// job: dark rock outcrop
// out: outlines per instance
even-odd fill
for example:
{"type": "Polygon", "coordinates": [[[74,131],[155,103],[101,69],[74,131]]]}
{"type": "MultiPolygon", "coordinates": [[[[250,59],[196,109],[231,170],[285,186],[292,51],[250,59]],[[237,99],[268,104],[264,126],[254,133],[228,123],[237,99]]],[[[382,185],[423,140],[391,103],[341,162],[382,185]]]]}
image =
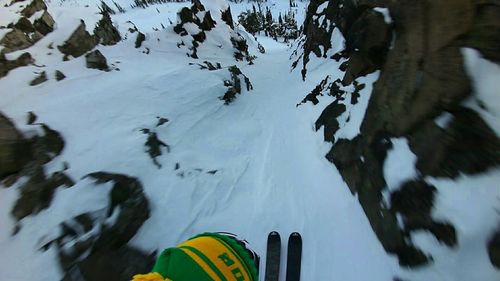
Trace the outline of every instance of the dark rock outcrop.
{"type": "Polygon", "coordinates": [[[80,24],[77,28],[63,45],[58,46],[59,51],[67,56],[72,56],[76,58],[86,53],[94,48],[98,44],[99,40],[95,35],[91,35],[87,30],[86,32],[86,26],[83,19],[80,24]]]}
{"type": "Polygon", "coordinates": [[[0,53],[0,78],[6,76],[9,72],[10,71],[18,67],[26,66],[32,63],[33,61],[32,57],[31,57],[30,53],[24,53],[21,55],[15,60],[6,60],[5,55],[0,53]]]}
{"type": "Polygon", "coordinates": [[[94,34],[99,38],[99,43],[103,45],[114,45],[118,43],[121,39],[120,33],[114,26],[111,20],[109,13],[103,11],[101,20],[97,24],[94,30],[94,34]]]}
{"type": "Polygon", "coordinates": [[[55,22],[51,15],[46,11],[45,11],[42,16],[34,21],[34,27],[36,31],[40,32],[44,36],[53,31],[54,29],[55,22]]]}
{"type": "MultiPolygon", "coordinates": [[[[36,115],[30,111],[28,123],[33,125],[40,126],[44,133],[43,135],[34,137],[30,139],[24,139],[19,134],[14,131],[15,129],[11,123],[0,127],[3,131],[1,136],[5,136],[5,140],[0,139],[0,161],[2,161],[0,168],[0,176],[5,176],[4,172],[9,173],[17,173],[21,176],[28,177],[27,181],[19,187],[20,191],[20,195],[10,212],[17,221],[27,216],[36,214],[42,210],[49,207],[56,188],[60,186],[72,187],[74,184],[73,180],[66,175],[63,171],[55,172],[51,175],[47,176],[44,170],[43,165],[47,163],[62,152],[64,146],[64,142],[60,134],[43,123],[36,123],[36,115]]],[[[0,126],[7,119],[0,115],[0,126]]]]}
{"type": "MultiPolygon", "coordinates": [[[[256,57],[249,54],[247,40],[239,33],[235,30],[235,26],[232,17],[231,10],[229,7],[226,9],[221,11],[221,17],[214,19],[211,14],[203,5],[199,0],[192,0],[192,7],[185,7],[180,10],[178,14],[179,19],[173,30],[182,37],[189,36],[191,40],[191,46],[188,47],[189,51],[188,56],[196,59],[199,58],[197,51],[199,46],[205,42],[207,37],[207,34],[221,21],[228,26],[230,30],[228,36],[235,50],[233,54],[235,59],[239,61],[244,60],[248,61],[251,65],[256,57]],[[199,30],[195,32],[193,31],[188,32],[184,26],[186,24],[193,24],[197,26],[199,30]],[[205,13],[198,13],[203,11],[205,13]]],[[[182,42],[178,43],[178,47],[186,45],[185,39],[182,42]]]]}
{"type": "Polygon", "coordinates": [[[230,28],[234,29],[234,22],[232,16],[231,10],[229,6],[228,9],[221,12],[221,18],[230,28]]]}
{"type": "Polygon", "coordinates": [[[34,0],[24,8],[21,12],[21,13],[24,17],[29,18],[37,12],[42,10],[46,10],[48,8],[43,0],[34,0]]]}
{"type": "Polygon", "coordinates": [[[0,45],[4,46],[3,53],[9,53],[14,51],[21,50],[25,49],[31,46],[41,37],[37,36],[32,38],[26,33],[19,29],[14,29],[5,35],[0,41],[0,45]]]}
{"type": "Polygon", "coordinates": [[[431,120],[421,125],[419,129],[412,134],[410,140],[410,146],[418,158],[416,166],[419,171],[423,174],[438,177],[445,177],[454,178],[462,174],[476,174],[481,173],[489,169],[500,165],[500,140],[495,133],[476,112],[467,108],[459,107],[451,113],[453,118],[445,129],[439,127],[431,120]],[[427,141],[430,137],[434,140],[431,142],[427,141]]]}
{"type": "Polygon", "coordinates": [[[135,48],[137,48],[141,47],[142,43],[146,40],[146,36],[141,32],[138,32],[135,43],[135,48]]]}
{"type": "Polygon", "coordinates": [[[237,94],[241,94],[241,79],[245,81],[246,90],[249,91],[253,89],[253,87],[248,77],[244,75],[238,67],[234,65],[234,66],[229,67],[228,71],[230,72],[231,76],[231,80],[224,80],[224,84],[228,89],[224,95],[221,99],[225,102],[226,105],[230,104],[236,97],[237,94]]]}
{"type": "Polygon", "coordinates": [[[13,123],[6,117],[0,113],[0,179],[10,174],[19,172],[30,159],[30,144],[15,127],[13,123]]]}
{"type": "Polygon", "coordinates": [[[54,245],[58,248],[60,265],[65,273],[63,280],[85,280],[89,281],[106,279],[113,280],[130,280],[134,274],[148,272],[154,263],[156,253],[148,254],[126,244],[133,237],[145,221],[149,218],[150,212],[148,201],[143,192],[142,185],[137,179],[123,175],[104,172],[97,172],[85,176],[96,181],[96,184],[111,182],[113,186],[109,195],[109,206],[105,213],[97,211],[82,214],[62,223],[58,236],[42,245],[41,250],[45,250],[54,245]],[[115,212],[119,212],[113,223],[106,222],[115,212]]]}
{"type": "Polygon", "coordinates": [[[61,172],[54,173],[51,177],[47,178],[46,174],[40,166],[31,168],[34,170],[30,174],[30,179],[20,187],[20,196],[16,202],[11,212],[11,213],[18,221],[29,215],[36,214],[50,206],[56,187],[63,186],[70,187],[74,185],[74,182],[67,176],[61,172]]]}
{"type": "Polygon", "coordinates": [[[43,0],[34,0],[21,11],[22,16],[15,24],[13,23],[9,24],[8,27],[14,29],[1,38],[0,39],[0,44],[5,48],[0,52],[7,53],[25,49],[30,47],[46,35],[53,31],[55,23],[51,15],[47,12],[47,8],[43,0]],[[42,11],[44,12],[32,23],[29,19],[34,13],[42,11]]]}
{"type": "Polygon", "coordinates": [[[385,23],[383,16],[379,13],[372,10],[365,10],[352,25],[347,32],[346,37],[346,50],[350,57],[344,78],[342,82],[345,85],[351,84],[356,77],[363,76],[376,70],[381,68],[386,56],[388,50],[388,46],[391,38],[391,27],[385,23]]]}
{"type": "MultiPolygon", "coordinates": [[[[437,1],[341,0],[337,1],[311,0],[304,25],[304,36],[299,47],[304,51],[299,57],[303,62],[303,77],[311,53],[329,60],[325,54],[332,46],[331,38],[334,26],[340,29],[346,39],[345,50],[331,57],[336,61],[346,60],[340,68],[346,71],[343,81],[344,85],[356,82],[356,78],[381,69],[380,79],[375,83],[370,101],[361,126],[361,135],[351,140],[336,140],[330,139],[338,126],[336,119],[341,109],[335,110],[335,103],[344,98],[339,92],[334,103],[327,107],[318,121],[325,126],[325,139],[335,143],[326,158],[334,163],[352,192],[356,193],[373,229],[386,251],[398,255],[401,265],[416,266],[429,262],[430,257],[412,245],[410,234],[416,230],[427,230],[445,245],[451,247],[458,243],[454,226],[446,222],[434,221],[430,215],[435,189],[423,181],[426,176],[454,178],[460,174],[478,174],[500,166],[500,142],[498,136],[476,112],[461,106],[464,100],[473,95],[460,47],[475,47],[487,58],[496,61],[500,57],[498,33],[500,4],[496,1],[437,1]],[[382,199],[382,192],[387,186],[382,170],[392,137],[407,137],[412,151],[417,157],[418,179],[404,184],[391,195],[391,207],[386,206],[382,199]],[[433,120],[445,112],[454,117],[445,128],[438,127],[433,120]],[[390,25],[385,23],[381,14],[374,12],[373,7],[387,7],[394,22],[390,25]],[[396,213],[403,217],[404,227],[399,227],[396,218],[396,213]],[[318,6],[328,1],[327,9],[317,11],[318,6]],[[395,35],[391,45],[391,32],[395,35]]],[[[305,100],[317,101],[316,96],[336,87],[320,85],[318,89],[307,96],[305,100]]],[[[351,103],[355,103],[358,97],[353,93],[351,103]]]]}
{"type": "Polygon", "coordinates": [[[14,28],[18,29],[26,33],[30,33],[35,31],[35,29],[33,25],[30,20],[25,17],[21,17],[14,26],[14,28]]]}
{"type": "Polygon", "coordinates": [[[469,32],[464,36],[460,37],[462,42],[466,46],[479,50],[484,57],[489,60],[495,61],[496,63],[500,63],[500,54],[498,51],[500,48],[500,17],[497,16],[500,12],[500,3],[497,1],[490,1],[487,0],[483,1],[474,1],[475,14],[473,22],[469,32]]]}
{"type": "Polygon", "coordinates": [[[109,69],[106,58],[104,56],[99,50],[95,50],[95,51],[89,53],[85,55],[86,61],[86,67],[88,68],[97,69],[105,71],[108,71],[109,69]]]}
{"type": "Polygon", "coordinates": [[[203,18],[199,18],[197,14],[202,11],[205,11],[205,7],[201,3],[199,0],[193,0],[191,8],[185,7],[180,10],[178,14],[179,19],[178,23],[174,26],[174,30],[178,35],[184,36],[191,35],[192,39],[192,46],[190,49],[192,52],[188,55],[194,58],[198,58],[197,53],[197,48],[199,44],[204,42],[206,38],[206,32],[214,28],[216,23],[211,16],[210,11],[205,12],[203,18]],[[200,30],[200,32],[196,34],[189,34],[183,26],[187,23],[195,24],[200,30]]]}

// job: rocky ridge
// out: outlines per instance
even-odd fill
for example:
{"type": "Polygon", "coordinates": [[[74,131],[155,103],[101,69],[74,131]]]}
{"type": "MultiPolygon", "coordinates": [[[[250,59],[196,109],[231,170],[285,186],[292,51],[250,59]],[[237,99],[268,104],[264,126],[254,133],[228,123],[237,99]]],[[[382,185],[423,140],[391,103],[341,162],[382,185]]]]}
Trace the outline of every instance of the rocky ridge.
{"type": "Polygon", "coordinates": [[[466,72],[461,48],[468,47],[478,49],[484,57],[498,63],[499,18],[494,16],[500,9],[499,3],[492,1],[446,1],[334,0],[311,0],[304,25],[304,33],[298,46],[294,68],[302,61],[302,74],[305,79],[311,57],[342,62],[343,78],[332,82],[325,78],[303,101],[318,104],[317,95],[329,95],[335,97],[334,102],[326,107],[316,123],[316,130],[324,126],[325,140],[334,143],[326,158],[336,166],[352,193],[356,194],[377,236],[387,252],[398,255],[401,266],[420,266],[432,261],[432,257],[413,245],[410,234],[415,231],[427,230],[447,247],[458,247],[454,226],[446,221],[436,221],[430,216],[436,189],[425,181],[425,177],[454,178],[461,174],[469,175],[480,174],[499,167],[500,163],[500,141],[496,133],[476,111],[463,106],[465,99],[479,99],[472,89],[470,79],[466,72]],[[344,99],[354,92],[345,92],[345,87],[357,88],[359,78],[380,69],[380,76],[374,87],[358,136],[351,140],[332,138],[339,127],[337,119],[346,109],[344,99]],[[384,202],[383,193],[387,192],[387,184],[382,170],[393,138],[408,138],[411,151],[417,156],[417,178],[404,183],[390,194],[390,204],[384,202]],[[335,30],[340,31],[345,39],[345,49],[332,51],[334,34],[335,30]],[[433,120],[444,114],[452,116],[451,121],[443,128],[433,120]],[[396,216],[401,216],[403,224],[399,224],[396,216]]]}

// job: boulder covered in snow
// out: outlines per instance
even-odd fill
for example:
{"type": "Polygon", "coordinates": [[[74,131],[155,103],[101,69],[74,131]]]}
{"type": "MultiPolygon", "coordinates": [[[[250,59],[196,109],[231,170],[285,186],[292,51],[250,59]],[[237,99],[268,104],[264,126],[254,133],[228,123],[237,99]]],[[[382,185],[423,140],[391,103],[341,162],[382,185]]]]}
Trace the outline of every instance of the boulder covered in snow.
{"type": "Polygon", "coordinates": [[[46,11],[45,10],[41,17],[35,20],[34,23],[34,28],[43,35],[46,35],[54,30],[55,21],[54,20],[50,14],[46,11]]]}
{"type": "Polygon", "coordinates": [[[44,0],[32,0],[21,12],[22,15],[28,18],[35,14],[35,13],[39,11],[46,10],[47,8],[46,4],[45,4],[44,0]]]}
{"type": "Polygon", "coordinates": [[[234,26],[231,11],[226,2],[214,0],[206,1],[202,3],[198,0],[193,0],[191,7],[184,7],[178,13],[178,18],[177,23],[172,30],[181,36],[181,41],[178,46],[186,46],[189,51],[188,56],[195,58],[199,58],[198,49],[217,50],[233,50],[232,56],[237,60],[246,60],[251,63],[256,56],[251,55],[248,44],[252,39],[243,29],[234,26]]]}
{"type": "Polygon", "coordinates": [[[94,30],[94,33],[99,39],[100,44],[105,45],[114,45],[120,41],[121,37],[119,32],[113,24],[110,17],[109,13],[103,11],[101,20],[97,24],[94,30]]]}
{"type": "Polygon", "coordinates": [[[75,57],[75,58],[80,56],[91,50],[98,44],[99,40],[95,35],[91,35],[86,29],[85,21],[84,23],[83,19],[80,24],[77,28],[71,35],[64,43],[64,44],[57,47],[61,52],[67,56],[69,55],[75,57]]]}
{"type": "MultiPolygon", "coordinates": [[[[14,29],[8,33],[0,40],[0,44],[5,48],[1,51],[4,53],[7,53],[25,49],[31,46],[35,43],[36,39],[40,38],[39,36],[31,37],[20,29],[14,29]]],[[[27,31],[29,29],[25,26],[27,31]]]]}
{"type": "Polygon", "coordinates": [[[0,53],[0,78],[5,76],[7,75],[9,71],[18,67],[25,66],[26,66],[33,62],[33,59],[30,53],[24,53],[20,55],[17,59],[13,60],[8,60],[5,56],[4,54],[0,53]]]}

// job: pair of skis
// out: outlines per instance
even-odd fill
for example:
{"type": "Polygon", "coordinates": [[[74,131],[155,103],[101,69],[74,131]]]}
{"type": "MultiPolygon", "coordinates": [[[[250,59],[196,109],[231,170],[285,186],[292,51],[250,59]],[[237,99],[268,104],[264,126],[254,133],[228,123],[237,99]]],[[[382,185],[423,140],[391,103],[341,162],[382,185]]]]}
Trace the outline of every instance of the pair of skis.
{"type": "MultiPolygon", "coordinates": [[[[279,274],[281,258],[281,238],[278,232],[273,231],[269,234],[267,242],[266,268],[264,281],[279,281],[279,274]]],[[[300,281],[302,248],[302,239],[300,233],[295,232],[290,235],[288,242],[287,264],[286,271],[286,281],[300,281]]]]}

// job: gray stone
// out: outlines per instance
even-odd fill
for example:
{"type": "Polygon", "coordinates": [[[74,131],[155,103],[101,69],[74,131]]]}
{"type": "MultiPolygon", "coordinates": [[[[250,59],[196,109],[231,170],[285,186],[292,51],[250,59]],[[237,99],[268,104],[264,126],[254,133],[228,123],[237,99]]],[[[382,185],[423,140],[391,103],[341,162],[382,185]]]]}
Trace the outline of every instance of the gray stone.
{"type": "Polygon", "coordinates": [[[105,71],[108,71],[109,69],[106,58],[102,54],[99,50],[95,50],[95,51],[89,53],[85,55],[86,61],[86,67],[88,68],[97,69],[105,71]]]}
{"type": "Polygon", "coordinates": [[[61,71],[57,70],[56,69],[55,76],[56,80],[59,81],[60,81],[66,78],[66,76],[61,71]]]}
{"type": "Polygon", "coordinates": [[[30,86],[35,86],[47,81],[48,79],[45,71],[44,71],[41,73],[35,78],[30,82],[30,86]]]}

